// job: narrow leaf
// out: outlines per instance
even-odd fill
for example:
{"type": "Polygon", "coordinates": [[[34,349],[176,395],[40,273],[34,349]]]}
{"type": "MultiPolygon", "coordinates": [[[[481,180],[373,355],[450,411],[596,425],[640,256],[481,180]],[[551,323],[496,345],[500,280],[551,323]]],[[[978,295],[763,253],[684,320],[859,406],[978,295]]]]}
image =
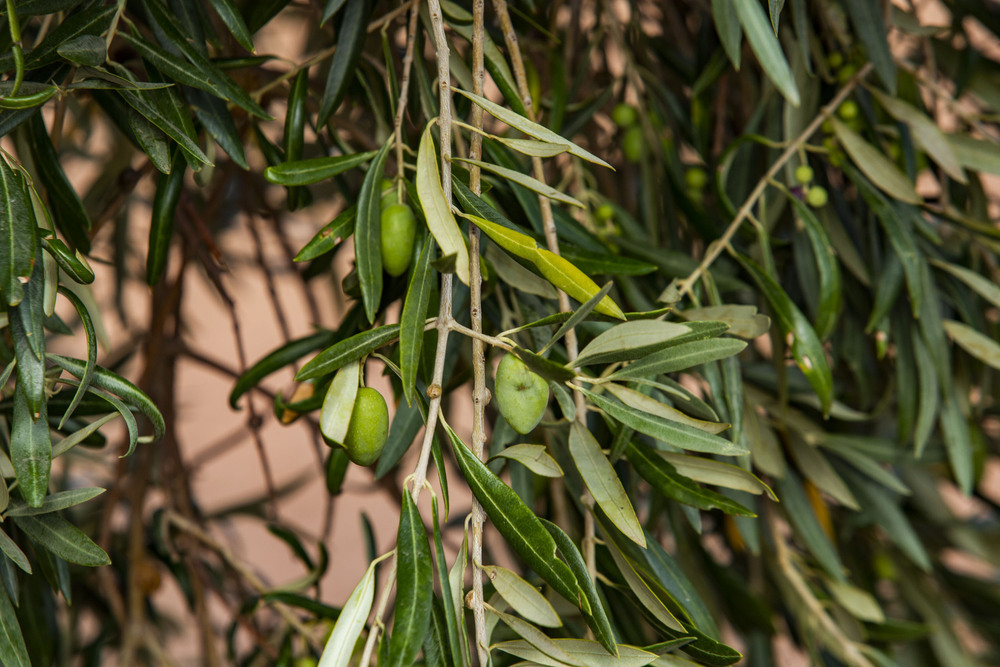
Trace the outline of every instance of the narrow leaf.
{"type": "Polygon", "coordinates": [[[291,161],[267,167],[264,173],[266,179],[272,183],[285,186],[302,186],[312,184],[330,178],[347,170],[360,165],[374,157],[377,153],[373,151],[346,155],[316,158],[304,160],[291,161]]]}
{"type": "Polygon", "coordinates": [[[781,93],[796,108],[800,102],[800,96],[792,73],[776,36],[766,17],[762,8],[757,0],[733,0],[732,4],[741,23],[750,45],[765,72],[781,93]]]}
{"type": "Polygon", "coordinates": [[[857,167],[878,187],[895,199],[912,204],[918,204],[922,201],[915,191],[914,186],[892,161],[887,158],[883,152],[874,147],[846,125],[835,118],[830,118],[836,137],[857,167]]]}
{"type": "Polygon", "coordinates": [[[496,590],[512,609],[529,621],[538,625],[549,627],[560,627],[562,622],[558,614],[549,602],[536,588],[509,569],[498,566],[483,566],[482,570],[489,578],[496,590]]]}
{"type": "Polygon", "coordinates": [[[514,491],[491,472],[468,448],[451,429],[447,429],[457,461],[472,491],[493,523],[509,544],[527,563],[540,576],[569,601],[578,604],[582,593],[573,572],[555,555],[556,544],[535,515],[521,500],[514,491]]]}
{"type": "Polygon", "coordinates": [[[388,142],[379,150],[365,176],[359,196],[354,238],[356,264],[366,315],[370,323],[374,323],[380,303],[382,291],[381,219],[381,183],[386,159],[392,143],[388,142]]]}
{"type": "Polygon", "coordinates": [[[399,667],[412,665],[420,649],[423,638],[429,627],[433,595],[433,571],[430,550],[424,525],[410,493],[404,489],[400,521],[397,536],[397,549],[396,598],[393,631],[389,641],[388,666],[399,667]]]}
{"type": "Polygon", "coordinates": [[[519,462],[537,475],[552,478],[558,478],[564,474],[561,468],[552,456],[548,454],[544,445],[524,444],[518,444],[504,448],[490,460],[498,458],[505,458],[519,462]]]}
{"type": "Polygon", "coordinates": [[[944,320],[943,325],[945,330],[954,341],[967,352],[984,363],[1000,371],[1000,345],[994,339],[963,323],[952,320],[944,320]]]}
{"type": "Polygon", "coordinates": [[[466,286],[469,282],[469,257],[464,238],[452,213],[450,202],[445,200],[437,159],[437,155],[431,132],[433,126],[429,123],[422,135],[419,146],[417,160],[416,187],[427,225],[444,256],[455,255],[456,260],[455,273],[466,286]]]}
{"type": "Polygon", "coordinates": [[[613,168],[608,163],[554,132],[530,120],[483,97],[453,87],[452,90],[464,96],[501,121],[536,139],[550,143],[565,145],[568,152],[586,161],[609,168],[613,168]]]}
{"type": "Polygon", "coordinates": [[[612,327],[599,335],[582,350],[573,364],[578,367],[593,364],[626,361],[641,358],[658,350],[666,343],[680,336],[691,332],[690,328],[682,324],[655,320],[642,320],[622,323],[612,327]]]}
{"type": "Polygon", "coordinates": [[[35,517],[27,516],[13,518],[14,523],[35,543],[68,562],[91,567],[109,565],[111,561],[107,554],[84,533],[66,520],[56,514],[47,514],[35,517]]]}
{"type": "Polygon", "coordinates": [[[400,325],[394,324],[379,327],[361,332],[344,340],[338,342],[324,350],[301,368],[295,377],[296,381],[304,381],[325,375],[338,369],[345,364],[359,359],[376,349],[396,339],[399,334],[400,325]]]}
{"type": "Polygon", "coordinates": [[[605,455],[596,439],[580,421],[574,421],[571,427],[569,442],[569,451],[585,484],[599,506],[608,518],[622,533],[645,549],[645,537],[628,495],[621,483],[617,473],[605,455]]]}
{"type": "Polygon", "coordinates": [[[337,37],[337,47],[332,59],[317,119],[317,127],[322,127],[340,104],[354,75],[367,35],[367,26],[375,3],[365,0],[347,0],[347,4],[337,37]]]}
{"type": "Polygon", "coordinates": [[[610,417],[631,428],[663,442],[684,449],[730,456],[746,454],[747,450],[744,446],[694,428],[641,411],[620,402],[580,388],[586,397],[610,417]]]}
{"type": "Polygon", "coordinates": [[[550,199],[581,208],[584,208],[584,204],[575,198],[565,194],[527,174],[490,163],[477,160],[457,158],[453,160],[471,164],[502,177],[550,199]]]}
{"type": "Polygon", "coordinates": [[[770,304],[784,334],[791,339],[790,344],[793,355],[799,367],[820,399],[824,415],[829,412],[832,401],[833,383],[832,374],[821,343],[815,331],[798,308],[773,278],[765,273],[763,269],[750,259],[737,255],[737,259],[751,275],[770,304]]]}

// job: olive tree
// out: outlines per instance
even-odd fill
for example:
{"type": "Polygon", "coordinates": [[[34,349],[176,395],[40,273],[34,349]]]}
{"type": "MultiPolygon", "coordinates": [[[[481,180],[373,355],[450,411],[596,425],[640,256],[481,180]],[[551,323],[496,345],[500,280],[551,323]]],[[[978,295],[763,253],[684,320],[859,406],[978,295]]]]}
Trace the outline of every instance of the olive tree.
{"type": "Polygon", "coordinates": [[[1000,174],[998,15],[994,5],[968,0],[923,3],[844,0],[653,0],[626,2],[444,1],[6,0],[0,92],[0,293],[3,299],[3,454],[0,458],[0,662],[7,665],[170,663],[171,622],[146,596],[151,576],[176,580],[208,664],[403,664],[685,665],[772,664],[790,652],[828,665],[977,665],[1000,658],[999,495],[983,481],[997,470],[1000,240],[993,176],[1000,174]],[[182,284],[196,272],[220,294],[220,319],[241,332],[217,244],[236,211],[273,232],[307,299],[346,255],[354,265],[339,284],[348,305],[341,317],[254,360],[242,355],[228,402],[248,406],[258,449],[264,420],[306,420],[316,437],[332,508],[352,467],[368,465],[400,504],[395,547],[362,555],[371,564],[347,600],[325,600],[316,585],[329,566],[327,552],[275,518],[287,490],[270,486],[250,509],[299,557],[310,575],[291,588],[270,585],[209,530],[222,520],[199,511],[177,437],[176,369],[185,354],[182,284]],[[110,249],[117,293],[142,280],[153,290],[142,345],[98,361],[91,247],[110,249]],[[67,474],[115,419],[127,426],[113,487],[77,488],[67,474]],[[293,247],[268,194],[282,188],[284,210],[307,210],[318,201],[349,201],[303,247],[293,247]],[[306,57],[291,63],[254,50],[256,36],[289,16],[306,17],[306,57]],[[86,192],[68,180],[63,166],[102,127],[115,143],[86,192]],[[136,182],[155,182],[147,244],[131,247],[126,233],[136,182]],[[47,352],[54,335],[85,339],[86,359],[47,352]],[[231,625],[220,641],[206,601],[211,593],[230,607],[231,625]],[[292,367],[298,387],[290,397],[267,390],[267,377],[292,367]],[[467,517],[448,501],[459,487],[474,499],[467,517]],[[143,510],[153,491],[167,499],[148,523],[143,510]],[[368,386],[376,373],[389,376],[391,396],[368,386]],[[274,416],[254,412],[253,396],[274,402],[274,416]],[[133,357],[142,365],[134,384],[120,370],[133,357]],[[73,306],[71,322],[56,314],[61,298],[73,306]],[[115,509],[131,514],[127,529],[111,519],[115,509]]]}

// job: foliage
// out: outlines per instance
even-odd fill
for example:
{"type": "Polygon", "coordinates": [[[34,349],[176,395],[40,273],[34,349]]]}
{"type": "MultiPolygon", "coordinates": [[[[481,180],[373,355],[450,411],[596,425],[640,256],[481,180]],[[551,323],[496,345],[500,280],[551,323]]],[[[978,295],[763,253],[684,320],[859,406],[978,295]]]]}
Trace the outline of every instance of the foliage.
{"type": "MultiPolygon", "coordinates": [[[[983,482],[996,466],[1000,231],[988,176],[1000,174],[996,115],[1000,17],[987,2],[947,0],[941,26],[912,9],[866,0],[692,0],[604,3],[493,2],[482,26],[462,3],[139,0],[6,0],[0,92],[0,291],[4,305],[0,514],[0,662],[6,665],[100,663],[112,652],[122,664],[164,662],[170,623],[145,595],[161,571],[174,578],[216,664],[221,660],[206,609],[206,588],[234,607],[225,649],[232,664],[405,664],[462,665],[477,662],[585,665],[775,664],[776,638],[784,637],[819,665],[976,665],[999,658],[998,495],[983,482]],[[213,536],[189,489],[176,435],[175,376],[184,345],[181,285],[195,271],[218,291],[240,341],[217,240],[238,212],[255,228],[270,219],[306,291],[345,253],[356,261],[341,286],[351,305],[339,321],[239,368],[229,403],[249,405],[255,437],[261,421],[250,400],[270,374],[295,366],[300,391],[272,399],[281,422],[305,417],[326,440],[326,479],[332,505],[352,464],[341,445],[364,435],[365,455],[383,449],[374,473],[398,484],[400,516],[395,550],[377,557],[342,609],[324,605],[315,586],[329,565],[322,543],[315,559],[292,528],[268,521],[310,572],[283,589],[264,584],[213,536]],[[97,365],[99,324],[89,260],[109,253],[115,292],[140,279],[152,287],[152,310],[142,344],[97,365]],[[127,429],[126,455],[102,510],[61,471],[82,465],[77,445],[104,446],[103,426],[120,417],[127,429]],[[291,248],[264,188],[283,187],[288,211],[339,197],[350,203],[303,248],[291,248]],[[289,16],[305,14],[311,56],[293,64],[253,51],[255,36],[289,16]],[[351,422],[359,385],[380,371],[391,377],[395,410],[388,433],[351,422]],[[99,128],[110,129],[113,145],[87,192],[68,180],[63,166],[99,128]],[[128,219],[141,180],[155,181],[147,245],[128,247],[128,219]],[[525,390],[538,405],[551,392],[540,424],[519,414],[520,436],[489,400],[525,390]],[[382,236],[382,210],[402,203],[417,218],[415,243],[382,236]],[[493,363],[506,353],[532,379],[522,387],[492,381],[493,363]],[[86,360],[50,353],[55,336],[83,337],[86,360]],[[460,486],[477,500],[467,522],[449,504],[460,486]],[[142,363],[141,389],[117,372],[132,355],[142,363]],[[431,503],[419,503],[431,460],[440,483],[431,503]],[[155,489],[167,500],[143,531],[143,509],[155,489]],[[446,532],[461,534],[461,551],[450,563],[442,546],[446,532]],[[471,392],[476,413],[459,416],[450,398],[471,392]],[[56,315],[58,296],[70,302],[78,323],[56,315]],[[504,547],[484,548],[482,530],[499,532],[504,547]],[[129,530],[111,521],[116,507],[132,512],[129,530]],[[153,434],[142,437],[134,412],[148,420],[153,434]]],[[[268,498],[246,509],[271,519],[281,492],[268,477],[268,498]]]]}

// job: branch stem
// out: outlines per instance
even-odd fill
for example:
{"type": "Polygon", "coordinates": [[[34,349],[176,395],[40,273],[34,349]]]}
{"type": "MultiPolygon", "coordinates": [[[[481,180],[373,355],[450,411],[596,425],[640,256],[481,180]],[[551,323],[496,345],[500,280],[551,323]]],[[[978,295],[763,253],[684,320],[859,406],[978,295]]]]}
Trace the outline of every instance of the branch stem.
{"type": "Polygon", "coordinates": [[[741,207],[733,220],[720,238],[710,244],[702,261],[689,276],[681,281],[678,286],[679,299],[690,292],[701,277],[729,244],[738,229],[751,215],[754,207],[772,180],[790,159],[797,155],[798,151],[821,126],[823,122],[833,115],[839,106],[872,70],[872,66],[869,62],[859,70],[827,105],[823,107],[806,129],[794,140],[789,143],[784,151],[761,178],[741,207]]]}

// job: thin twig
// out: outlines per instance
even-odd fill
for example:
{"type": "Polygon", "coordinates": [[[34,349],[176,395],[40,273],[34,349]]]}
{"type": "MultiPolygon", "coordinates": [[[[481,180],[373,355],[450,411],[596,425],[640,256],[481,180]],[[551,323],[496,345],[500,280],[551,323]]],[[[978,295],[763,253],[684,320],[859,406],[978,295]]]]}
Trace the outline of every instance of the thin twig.
{"type": "Polygon", "coordinates": [[[796,156],[799,150],[807,141],[836,110],[852,91],[872,71],[872,66],[869,62],[859,70],[827,105],[822,108],[816,117],[804,131],[788,145],[786,149],[761,178],[721,237],[709,245],[705,257],[692,273],[678,284],[678,292],[680,299],[688,294],[704,273],[727,247],[742,223],[747,220],[757,202],[773,178],[784,166],[786,162],[796,156]]]}
{"type": "MultiPolygon", "coordinates": [[[[490,399],[486,384],[486,369],[485,346],[482,330],[482,278],[480,262],[480,231],[476,225],[470,225],[470,319],[474,336],[472,341],[473,377],[473,414],[472,451],[478,458],[483,459],[486,440],[485,425],[485,408],[490,399]]],[[[481,667],[487,667],[489,658],[482,574],[483,532],[485,518],[483,509],[477,499],[473,498],[471,513],[472,593],[471,606],[473,614],[478,659],[481,667]]],[[[483,95],[484,81],[484,0],[473,0],[473,94],[483,95]]],[[[482,159],[482,141],[483,109],[477,105],[472,105],[472,122],[469,157],[474,160],[482,159]]],[[[480,170],[477,164],[470,167],[470,186],[474,194],[479,195],[481,191],[480,170]]]]}
{"type": "MultiPolygon", "coordinates": [[[[519,93],[524,103],[529,120],[535,120],[531,96],[523,60],[518,43],[517,35],[512,23],[505,0],[493,0],[493,6],[499,20],[511,61],[519,93]]],[[[594,499],[586,488],[580,500],[588,510],[584,512],[584,554],[589,572],[593,578],[596,573],[596,555],[594,550],[595,528],[593,518],[594,499]]],[[[550,201],[547,197],[539,196],[544,232],[548,249],[555,254],[560,254],[558,236],[550,201]]],[[[579,349],[575,329],[571,329],[565,333],[565,346],[570,367],[577,356],[579,349]]],[[[584,399],[581,392],[574,392],[577,419],[583,421],[586,415],[584,399]]],[[[537,157],[532,157],[532,166],[534,177],[544,183],[545,177],[542,160],[537,157]]],[[[568,297],[564,291],[558,289],[558,300],[560,312],[569,312],[571,309],[568,297]]]]}
{"type": "Polygon", "coordinates": [[[404,145],[402,131],[402,126],[407,106],[409,85],[413,59],[419,9],[418,3],[413,3],[411,10],[407,32],[407,43],[403,61],[403,68],[394,126],[395,147],[398,179],[397,184],[398,191],[401,195],[405,193],[405,189],[402,179],[404,172],[404,145]]]}
{"type": "MultiPolygon", "coordinates": [[[[441,298],[437,323],[438,339],[431,384],[427,390],[429,400],[428,415],[419,459],[413,474],[412,496],[415,504],[424,486],[441,399],[443,378],[448,335],[450,331],[448,324],[452,317],[453,273],[442,274],[441,287],[441,298]]],[[[429,0],[428,5],[434,34],[438,69],[438,81],[440,105],[439,119],[442,186],[445,200],[450,203],[452,196],[451,171],[451,114],[449,48],[444,30],[443,17],[439,0],[429,0]]],[[[375,621],[366,641],[361,666],[368,665],[373,649],[381,630],[381,619],[386,607],[397,567],[397,559],[393,555],[389,569],[390,573],[376,611],[375,621]]]]}
{"type": "MultiPolygon", "coordinates": [[[[246,565],[236,557],[226,545],[214,539],[197,524],[172,510],[167,510],[164,515],[166,522],[175,526],[187,534],[195,538],[214,551],[229,567],[243,578],[257,593],[263,595],[271,589],[246,565]]],[[[268,603],[282,616],[289,625],[293,628],[316,650],[322,650],[322,647],[314,635],[291,610],[288,606],[280,602],[273,601],[268,603]]]]}

